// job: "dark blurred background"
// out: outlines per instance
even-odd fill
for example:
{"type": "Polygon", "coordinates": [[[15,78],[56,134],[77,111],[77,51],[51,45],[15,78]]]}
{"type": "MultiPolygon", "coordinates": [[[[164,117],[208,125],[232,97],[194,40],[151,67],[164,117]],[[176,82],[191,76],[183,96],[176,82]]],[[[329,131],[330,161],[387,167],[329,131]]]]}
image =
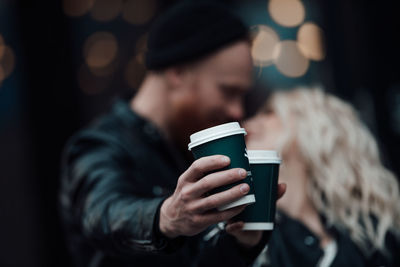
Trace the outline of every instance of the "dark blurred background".
{"type": "MultiPolygon", "coordinates": [[[[117,97],[134,94],[144,75],[143,56],[146,45],[146,34],[154,19],[171,5],[179,1],[168,0],[46,0],[40,1],[0,0],[0,266],[71,266],[65,247],[57,207],[57,193],[59,182],[60,155],[66,140],[76,131],[107,110],[117,97]]],[[[358,110],[361,117],[378,139],[384,164],[400,176],[400,47],[398,39],[400,20],[394,1],[357,1],[339,0],[333,1],[301,0],[249,0],[245,1],[221,1],[242,17],[252,30],[254,37],[253,52],[256,84],[245,103],[250,116],[271,90],[283,90],[296,86],[321,86],[352,103],[358,110]]]]}

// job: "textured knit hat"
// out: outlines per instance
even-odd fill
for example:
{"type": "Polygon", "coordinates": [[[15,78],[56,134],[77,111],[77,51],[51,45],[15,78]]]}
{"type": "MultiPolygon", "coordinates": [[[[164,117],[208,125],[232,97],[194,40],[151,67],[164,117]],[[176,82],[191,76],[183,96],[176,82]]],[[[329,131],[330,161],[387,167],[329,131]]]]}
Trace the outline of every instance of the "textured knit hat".
{"type": "Polygon", "coordinates": [[[170,66],[193,61],[212,53],[229,44],[246,38],[248,34],[248,29],[239,18],[234,15],[225,7],[219,4],[201,1],[196,2],[184,2],[168,10],[155,21],[150,31],[147,44],[146,63],[147,70],[160,70],[170,66]]]}

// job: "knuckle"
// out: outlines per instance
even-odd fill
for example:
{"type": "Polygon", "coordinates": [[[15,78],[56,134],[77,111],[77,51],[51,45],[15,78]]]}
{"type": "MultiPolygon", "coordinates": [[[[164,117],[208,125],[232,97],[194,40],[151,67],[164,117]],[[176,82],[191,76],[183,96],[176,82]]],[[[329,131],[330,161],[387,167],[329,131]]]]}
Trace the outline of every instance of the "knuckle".
{"type": "Polygon", "coordinates": [[[188,206],[186,210],[187,210],[187,212],[191,214],[195,214],[198,213],[199,209],[198,207],[194,205],[189,205],[191,206],[188,206]]]}
{"type": "Polygon", "coordinates": [[[201,164],[200,160],[197,160],[193,162],[191,166],[192,170],[197,173],[201,173],[202,171],[201,164]]]}
{"type": "Polygon", "coordinates": [[[233,181],[237,180],[238,176],[238,170],[236,169],[231,169],[229,172],[229,179],[233,181]]]}
{"type": "Polygon", "coordinates": [[[228,184],[236,180],[236,175],[234,171],[232,170],[226,170],[222,175],[224,176],[222,176],[224,180],[225,185],[226,184],[228,184]]]}
{"type": "Polygon", "coordinates": [[[227,197],[232,200],[233,199],[235,199],[241,196],[242,195],[240,190],[239,187],[240,186],[236,186],[232,188],[227,191],[227,197]]]}
{"type": "Polygon", "coordinates": [[[180,194],[180,197],[182,201],[186,202],[190,199],[191,195],[190,189],[187,188],[189,187],[183,187],[180,194]]]}
{"type": "Polygon", "coordinates": [[[182,188],[185,183],[184,180],[184,176],[183,175],[178,178],[176,189],[177,188],[182,188]]]}
{"type": "Polygon", "coordinates": [[[213,187],[209,177],[204,177],[206,178],[201,179],[201,187],[204,191],[208,191],[212,189],[213,189],[213,187]]]}
{"type": "Polygon", "coordinates": [[[239,175],[239,171],[242,169],[238,168],[234,168],[236,169],[232,169],[232,178],[235,180],[239,180],[244,179],[239,175]]]}
{"type": "Polygon", "coordinates": [[[200,215],[194,215],[191,217],[191,221],[194,226],[198,226],[201,225],[202,221],[202,219],[200,215]]]}
{"type": "Polygon", "coordinates": [[[205,206],[206,205],[208,209],[216,207],[218,204],[218,200],[214,197],[208,197],[205,202],[205,206]]]}

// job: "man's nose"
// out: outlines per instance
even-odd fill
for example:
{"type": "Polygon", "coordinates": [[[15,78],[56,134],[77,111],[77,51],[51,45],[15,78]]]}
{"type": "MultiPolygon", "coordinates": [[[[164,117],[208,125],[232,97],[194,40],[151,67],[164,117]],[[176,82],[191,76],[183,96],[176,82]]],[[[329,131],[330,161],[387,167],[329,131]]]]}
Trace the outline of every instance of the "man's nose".
{"type": "Polygon", "coordinates": [[[241,101],[234,101],[236,102],[229,106],[229,108],[228,113],[232,120],[236,121],[240,121],[243,119],[244,115],[244,109],[243,105],[241,101]]]}

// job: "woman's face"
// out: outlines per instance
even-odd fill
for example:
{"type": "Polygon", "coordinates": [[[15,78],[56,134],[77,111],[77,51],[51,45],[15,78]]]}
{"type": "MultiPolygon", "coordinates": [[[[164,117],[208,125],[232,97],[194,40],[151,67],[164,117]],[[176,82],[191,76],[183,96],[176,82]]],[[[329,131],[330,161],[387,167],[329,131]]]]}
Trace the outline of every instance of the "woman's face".
{"type": "Polygon", "coordinates": [[[279,118],[272,112],[268,113],[260,113],[244,122],[244,127],[248,133],[246,137],[246,147],[250,150],[262,149],[267,150],[278,150],[278,141],[280,137],[283,133],[283,127],[281,122],[279,118]]]}

